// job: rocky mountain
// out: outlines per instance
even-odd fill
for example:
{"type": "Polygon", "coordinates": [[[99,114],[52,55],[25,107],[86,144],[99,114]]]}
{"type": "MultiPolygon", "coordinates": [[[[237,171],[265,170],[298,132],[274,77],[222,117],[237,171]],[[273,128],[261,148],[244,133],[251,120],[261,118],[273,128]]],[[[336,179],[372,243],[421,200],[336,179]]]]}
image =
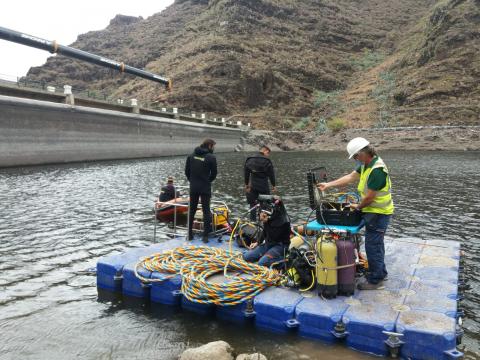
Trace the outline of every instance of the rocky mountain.
{"type": "Polygon", "coordinates": [[[181,0],[177,0],[163,11],[145,19],[119,15],[112,20],[106,29],[81,35],[71,46],[109,57],[172,78],[174,87],[169,93],[157,84],[59,56],[50,57],[45,65],[31,69],[26,77],[36,80],[57,83],[69,83],[76,87],[108,92],[114,97],[136,98],[145,104],[153,103],[211,113],[251,122],[258,128],[333,130],[337,131],[345,127],[388,126],[415,124],[478,123],[480,92],[480,0],[181,0]]]}

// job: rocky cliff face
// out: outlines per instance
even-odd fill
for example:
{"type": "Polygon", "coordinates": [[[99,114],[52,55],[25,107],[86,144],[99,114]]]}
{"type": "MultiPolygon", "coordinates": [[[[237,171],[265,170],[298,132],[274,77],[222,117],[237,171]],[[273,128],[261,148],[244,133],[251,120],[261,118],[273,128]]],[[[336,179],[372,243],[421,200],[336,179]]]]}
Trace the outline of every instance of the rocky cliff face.
{"type": "Polygon", "coordinates": [[[477,122],[479,109],[453,110],[445,117],[436,116],[439,107],[461,102],[478,102],[480,5],[478,0],[358,0],[178,0],[165,10],[146,19],[117,15],[106,29],[81,35],[72,46],[123,61],[128,64],[173,78],[173,90],[167,94],[159,85],[59,56],[50,58],[44,66],[32,68],[27,76],[33,79],[110,92],[113,97],[135,97],[146,103],[154,102],[222,115],[241,115],[258,127],[268,128],[323,129],[334,126],[394,125],[398,123],[477,122]]]}

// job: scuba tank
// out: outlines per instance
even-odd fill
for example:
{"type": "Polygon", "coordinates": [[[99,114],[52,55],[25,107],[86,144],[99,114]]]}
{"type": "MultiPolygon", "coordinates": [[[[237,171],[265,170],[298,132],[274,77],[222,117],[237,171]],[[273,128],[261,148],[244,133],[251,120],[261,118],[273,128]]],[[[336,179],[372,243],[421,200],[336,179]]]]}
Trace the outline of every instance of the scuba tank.
{"type": "Polygon", "coordinates": [[[338,294],[346,296],[350,296],[354,294],[355,286],[355,275],[356,271],[355,262],[355,247],[354,242],[348,239],[341,237],[336,242],[338,258],[338,294]]]}
{"type": "Polygon", "coordinates": [[[331,235],[327,233],[323,233],[317,240],[316,268],[316,272],[318,287],[318,295],[327,298],[332,298],[336,297],[338,291],[337,278],[337,247],[331,235]]]}

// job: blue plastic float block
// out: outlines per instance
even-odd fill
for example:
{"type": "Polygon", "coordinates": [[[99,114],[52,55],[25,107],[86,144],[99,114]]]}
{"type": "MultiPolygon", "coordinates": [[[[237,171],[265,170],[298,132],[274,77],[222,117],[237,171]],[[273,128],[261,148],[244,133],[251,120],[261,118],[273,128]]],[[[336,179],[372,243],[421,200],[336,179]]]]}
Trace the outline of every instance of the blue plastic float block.
{"type": "Polygon", "coordinates": [[[408,289],[395,290],[383,289],[384,290],[368,291],[361,291],[357,290],[353,298],[354,299],[359,301],[363,304],[376,304],[380,306],[389,306],[402,305],[405,300],[408,289]]]}
{"type": "Polygon", "coordinates": [[[183,309],[199,314],[204,315],[211,315],[215,314],[215,309],[216,309],[215,305],[211,304],[204,304],[190,301],[186,297],[182,296],[181,301],[181,305],[183,309]]]}
{"type": "Polygon", "coordinates": [[[406,305],[411,309],[416,310],[432,311],[436,312],[456,314],[457,310],[457,304],[458,290],[456,282],[424,280],[418,280],[412,281],[409,292],[404,303],[406,305]]]}
{"type": "MultiPolygon", "coordinates": [[[[237,305],[229,306],[222,306],[220,305],[216,307],[216,314],[217,318],[227,321],[238,323],[244,323],[251,320],[255,316],[255,312],[253,309],[253,299],[251,299],[241,303],[237,305]]],[[[225,282],[229,282],[231,278],[227,277],[227,278],[222,274],[217,274],[210,278],[209,277],[209,281],[222,283],[225,282]]],[[[242,274],[231,274],[230,272],[229,276],[240,276],[244,278],[248,277],[248,275],[242,274]]]]}
{"type": "Polygon", "coordinates": [[[413,275],[414,272],[422,251],[423,245],[426,241],[418,241],[418,239],[411,239],[408,238],[404,239],[395,239],[385,244],[385,263],[390,277],[392,276],[403,278],[407,278],[413,275]]]}
{"type": "Polygon", "coordinates": [[[255,324],[260,328],[266,329],[275,332],[282,333],[298,326],[298,322],[295,318],[295,308],[304,297],[296,290],[277,287],[272,287],[265,290],[255,297],[254,303],[255,319],[255,324]]]}
{"type": "Polygon", "coordinates": [[[163,304],[165,305],[178,306],[180,305],[182,296],[181,291],[182,278],[179,274],[171,278],[165,278],[165,275],[156,272],[151,273],[151,279],[164,279],[160,282],[152,282],[150,290],[150,299],[152,303],[163,304]]]}
{"type": "MultiPolygon", "coordinates": [[[[183,297],[181,303],[183,309],[202,314],[210,315],[215,313],[218,318],[241,322],[245,320],[246,316],[250,316],[254,314],[246,314],[247,304],[243,303],[235,306],[217,306],[208,304],[204,304],[192,302],[183,297]]],[[[231,249],[229,241],[230,237],[229,235],[223,235],[221,238],[222,241],[218,241],[218,236],[209,237],[209,243],[205,244],[201,242],[195,243],[198,240],[194,240],[194,245],[214,247],[218,247],[227,250],[231,249]]],[[[236,242],[233,242],[231,247],[233,251],[242,252],[246,250],[239,247],[236,242]]]]}
{"type": "Polygon", "coordinates": [[[420,281],[426,281],[428,280],[435,281],[458,282],[458,270],[451,268],[436,268],[426,267],[422,267],[415,270],[414,276],[420,279],[420,281]]]}
{"type": "Polygon", "coordinates": [[[459,250],[461,245],[460,242],[456,241],[446,240],[439,240],[436,239],[432,240],[426,240],[426,245],[433,247],[441,247],[453,250],[459,250]]]}
{"type": "Polygon", "coordinates": [[[363,303],[359,301],[357,304],[352,304],[344,314],[342,319],[346,326],[346,330],[348,334],[346,338],[346,342],[348,346],[356,350],[382,356],[388,356],[388,349],[385,343],[388,337],[383,331],[395,331],[395,323],[398,316],[398,312],[393,310],[392,306],[372,303],[363,303]]]}
{"type": "MultiPolygon", "coordinates": [[[[134,270],[135,264],[137,263],[141,256],[137,256],[133,262],[127,264],[123,267],[122,274],[123,279],[122,284],[122,292],[124,295],[138,298],[150,298],[150,292],[151,284],[143,284],[136,276],[134,270]]],[[[174,249],[175,247],[182,246],[188,246],[192,245],[197,246],[206,246],[198,236],[192,241],[186,241],[186,237],[177,237],[177,238],[169,240],[151,247],[150,251],[145,252],[142,256],[147,256],[161,251],[174,249]]],[[[218,237],[210,237],[209,242],[207,245],[211,247],[224,247],[225,243],[217,241],[218,237]]],[[[142,268],[139,269],[139,274],[147,278],[151,277],[152,273],[142,268]]],[[[167,289],[170,285],[174,286],[174,284],[168,284],[167,289]]],[[[157,287],[156,294],[158,294],[159,290],[157,287]]],[[[162,275],[160,273],[157,277],[162,275]]],[[[156,285],[159,286],[161,289],[161,285],[156,285]]]]}
{"type": "MultiPolygon", "coordinates": [[[[413,276],[402,274],[404,275],[397,276],[397,274],[393,274],[395,275],[389,275],[387,281],[386,279],[383,283],[385,290],[396,291],[401,291],[409,288],[410,283],[413,276]]],[[[365,291],[363,292],[367,292],[369,291],[365,291]]]]}
{"type": "MultiPolygon", "coordinates": [[[[182,302],[181,286],[182,282],[181,276],[167,277],[160,273],[154,272],[150,275],[152,279],[166,279],[161,282],[152,282],[150,292],[150,300],[154,303],[169,305],[180,305],[182,302]]],[[[228,244],[229,236],[223,234],[221,243],[218,240],[218,236],[211,236],[208,243],[206,244],[201,241],[200,237],[196,236],[193,241],[185,241],[182,245],[206,246],[210,247],[229,248],[229,242],[228,244]]],[[[167,247],[173,249],[174,247],[179,245],[173,243],[167,247]]],[[[232,248],[235,250],[239,249],[237,245],[233,244],[232,248]]],[[[188,304],[184,306],[188,306],[188,304]]]]}
{"type": "Polygon", "coordinates": [[[160,251],[166,247],[165,243],[159,243],[161,244],[156,244],[143,248],[136,248],[130,249],[123,253],[100,258],[97,263],[97,287],[108,291],[117,292],[122,292],[122,271],[124,266],[128,263],[133,262],[146,255],[160,251]]]}
{"type": "Polygon", "coordinates": [[[335,325],[342,320],[343,315],[349,306],[345,301],[349,298],[342,297],[326,300],[315,295],[314,297],[302,299],[295,309],[295,316],[299,324],[299,335],[305,337],[320,340],[331,343],[342,337],[334,332],[335,325]]]}
{"type": "MultiPolygon", "coordinates": [[[[127,264],[123,267],[122,274],[123,279],[122,282],[122,295],[127,296],[138,298],[143,298],[147,299],[150,295],[150,284],[146,284],[140,281],[136,276],[134,271],[138,260],[138,258],[135,262],[127,264]]],[[[138,272],[142,277],[150,278],[151,272],[139,266],[138,272]]]]}
{"type": "MultiPolygon", "coordinates": [[[[115,256],[102,262],[101,271],[101,277],[106,286],[110,286],[114,282],[116,291],[122,291],[124,295],[139,298],[150,298],[152,302],[170,305],[179,305],[181,301],[181,279],[179,276],[174,278],[167,279],[163,282],[157,282],[150,284],[143,284],[135,275],[134,269],[135,265],[141,257],[147,256],[159,252],[172,249],[179,246],[203,246],[228,248],[228,242],[229,236],[224,235],[221,242],[218,241],[218,236],[211,236],[207,244],[202,242],[200,237],[195,237],[193,241],[186,241],[185,236],[179,236],[173,239],[141,249],[133,249],[123,254],[115,256]],[[118,279],[123,279],[120,283],[118,279]],[[116,283],[113,279],[117,279],[116,283]]],[[[140,267],[139,273],[146,278],[165,278],[162,274],[154,272],[152,273],[140,267]]],[[[195,311],[204,312],[205,305],[197,304],[199,309],[193,304],[186,304],[183,306],[195,311]]],[[[238,251],[238,247],[235,243],[232,248],[238,251]]]]}
{"type": "Polygon", "coordinates": [[[251,301],[246,301],[234,306],[217,306],[216,311],[216,317],[222,320],[241,324],[250,321],[254,318],[256,314],[253,308],[253,300],[249,300],[251,301]]]}
{"type": "Polygon", "coordinates": [[[446,314],[431,311],[409,310],[400,313],[396,327],[396,332],[402,333],[401,341],[405,342],[400,349],[401,358],[418,359],[437,359],[441,360],[462,358],[463,354],[456,349],[456,319],[446,314]]]}
{"type": "MultiPolygon", "coordinates": [[[[145,284],[136,277],[135,272],[135,267],[142,256],[140,256],[133,261],[125,265],[122,270],[122,294],[126,296],[149,299],[150,297],[150,284],[145,284]]],[[[147,256],[180,246],[184,244],[184,238],[177,238],[148,247],[149,251],[143,254],[143,256],[147,256]]],[[[140,266],[137,270],[140,275],[146,278],[150,278],[152,273],[140,266]]]]}
{"type": "Polygon", "coordinates": [[[437,268],[446,269],[451,269],[458,273],[459,265],[459,258],[455,258],[451,256],[425,255],[427,254],[422,253],[418,262],[417,268],[427,267],[432,269],[433,273],[437,268]]]}

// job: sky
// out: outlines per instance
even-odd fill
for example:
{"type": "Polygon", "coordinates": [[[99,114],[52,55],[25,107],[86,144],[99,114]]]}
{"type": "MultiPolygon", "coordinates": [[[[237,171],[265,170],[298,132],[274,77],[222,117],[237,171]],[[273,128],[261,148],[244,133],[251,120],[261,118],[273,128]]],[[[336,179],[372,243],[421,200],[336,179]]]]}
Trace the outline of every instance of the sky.
{"type": "MultiPolygon", "coordinates": [[[[78,35],[94,30],[104,29],[117,14],[147,17],[161,11],[174,2],[172,0],[79,0],[75,1],[69,0],[16,0],[2,2],[0,14],[0,26],[49,40],[55,40],[62,45],[68,45],[74,42],[78,35]]],[[[44,64],[48,56],[52,56],[49,52],[6,41],[0,39],[0,78],[12,80],[25,75],[31,66],[38,66],[44,64]]]]}

